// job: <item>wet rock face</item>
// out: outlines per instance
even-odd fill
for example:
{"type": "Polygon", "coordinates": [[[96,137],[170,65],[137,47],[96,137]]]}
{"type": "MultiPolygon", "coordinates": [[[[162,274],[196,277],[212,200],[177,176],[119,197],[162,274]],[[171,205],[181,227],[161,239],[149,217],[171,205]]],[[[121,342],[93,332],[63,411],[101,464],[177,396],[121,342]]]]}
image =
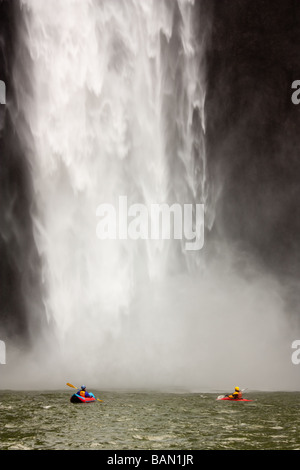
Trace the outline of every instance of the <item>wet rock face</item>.
{"type": "Polygon", "coordinates": [[[13,128],[7,109],[8,104],[12,98],[10,78],[11,76],[14,52],[13,47],[15,34],[14,25],[14,10],[12,2],[5,1],[0,3],[0,78],[5,84],[7,92],[6,100],[7,105],[0,104],[0,120],[1,124],[0,147],[1,160],[0,171],[1,183],[0,187],[2,208],[1,210],[0,229],[1,233],[0,244],[0,254],[1,258],[0,279],[1,290],[0,301],[1,334],[9,334],[13,331],[22,331],[24,328],[24,316],[20,298],[20,283],[21,285],[20,273],[15,258],[17,243],[13,227],[16,227],[17,213],[16,214],[17,200],[21,199],[22,187],[22,182],[18,180],[17,175],[21,176],[21,168],[17,162],[18,159],[15,153],[12,136],[13,128]]]}
{"type": "Polygon", "coordinates": [[[299,59],[300,45],[300,8],[296,1],[279,2],[242,0],[225,2],[214,1],[211,12],[212,33],[207,55],[208,72],[207,119],[208,163],[210,178],[214,185],[222,188],[217,204],[217,215],[215,229],[226,238],[242,245],[257,255],[258,259],[271,269],[284,276],[293,276],[300,272],[299,242],[300,224],[299,198],[300,192],[299,178],[300,174],[299,142],[300,108],[292,103],[292,82],[300,78],[300,63],[299,59]]]}
{"type": "MultiPolygon", "coordinates": [[[[1,202],[0,225],[0,339],[12,339],[18,342],[22,340],[28,341],[30,336],[29,320],[36,314],[42,316],[42,309],[37,314],[36,304],[39,300],[39,264],[32,233],[32,225],[30,211],[32,210],[31,181],[28,164],[24,152],[18,138],[17,121],[23,117],[18,115],[18,109],[15,100],[13,69],[16,58],[17,46],[18,2],[7,0],[0,2],[0,79],[5,83],[6,91],[6,104],[0,104],[0,198],[1,202]]],[[[39,320],[35,319],[35,324],[39,324],[39,320]]],[[[36,331],[31,324],[32,332],[36,331]]]]}

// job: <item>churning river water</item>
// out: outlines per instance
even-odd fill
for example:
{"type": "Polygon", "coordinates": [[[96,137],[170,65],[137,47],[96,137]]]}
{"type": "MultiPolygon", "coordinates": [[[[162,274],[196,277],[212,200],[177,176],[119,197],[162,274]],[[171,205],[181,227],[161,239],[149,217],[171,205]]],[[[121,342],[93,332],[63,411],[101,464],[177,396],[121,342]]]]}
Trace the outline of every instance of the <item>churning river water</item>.
{"type": "Polygon", "coordinates": [[[252,402],[237,402],[216,401],[217,393],[175,393],[111,391],[92,391],[104,401],[90,404],[70,404],[71,391],[0,391],[0,414],[1,418],[0,437],[0,450],[205,450],[300,450],[300,392],[248,392],[247,396],[252,402]]]}

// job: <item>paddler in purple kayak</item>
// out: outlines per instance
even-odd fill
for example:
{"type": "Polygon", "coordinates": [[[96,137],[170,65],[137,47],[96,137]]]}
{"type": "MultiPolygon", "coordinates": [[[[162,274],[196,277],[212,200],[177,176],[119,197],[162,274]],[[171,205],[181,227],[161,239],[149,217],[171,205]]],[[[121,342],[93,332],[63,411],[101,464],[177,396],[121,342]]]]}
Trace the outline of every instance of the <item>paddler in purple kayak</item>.
{"type": "Polygon", "coordinates": [[[77,395],[79,395],[83,397],[88,398],[94,397],[94,394],[93,393],[89,393],[86,391],[86,387],[87,386],[83,385],[81,386],[81,390],[77,392],[77,395]]]}

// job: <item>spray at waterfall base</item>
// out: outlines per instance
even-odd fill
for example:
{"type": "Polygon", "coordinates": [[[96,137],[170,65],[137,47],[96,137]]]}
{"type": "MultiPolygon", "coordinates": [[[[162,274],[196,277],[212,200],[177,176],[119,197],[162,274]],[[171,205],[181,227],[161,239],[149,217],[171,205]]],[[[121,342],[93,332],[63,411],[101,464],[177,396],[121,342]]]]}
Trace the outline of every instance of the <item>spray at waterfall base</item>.
{"type": "MultiPolygon", "coordinates": [[[[185,219],[185,231],[177,231],[178,239],[170,237],[165,240],[140,236],[151,233],[144,229],[151,224],[151,212],[143,205],[125,205],[126,200],[119,198],[120,206],[102,205],[97,213],[101,218],[101,236],[106,235],[106,240],[98,239],[94,231],[93,237],[98,241],[91,248],[96,250],[97,244],[105,244],[108,261],[117,251],[120,264],[112,263],[113,269],[125,270],[126,276],[110,275],[103,291],[102,278],[88,277],[87,283],[82,272],[78,290],[70,291],[72,283],[62,285],[61,296],[65,295],[66,310],[72,298],[73,311],[65,317],[65,322],[56,322],[52,344],[38,345],[33,353],[19,361],[19,367],[26,372],[29,387],[41,387],[60,388],[66,377],[71,377],[74,383],[85,382],[95,388],[169,388],[176,387],[191,390],[231,389],[233,383],[241,383],[257,389],[277,389],[284,382],[298,384],[295,369],[289,369],[291,334],[286,324],[284,303],[280,285],[273,279],[261,272],[245,257],[243,265],[248,265],[248,276],[242,275],[233,262],[234,258],[226,246],[216,248],[215,256],[205,263],[205,256],[201,258],[202,270],[190,268],[186,261],[199,255],[200,251],[186,249],[182,235],[199,235],[198,241],[204,240],[203,217],[185,219]],[[169,263],[173,255],[177,255],[179,246],[182,254],[182,265],[169,263]],[[160,269],[151,269],[151,262],[163,259],[166,254],[168,263],[157,264],[160,269]],[[154,246],[160,255],[150,257],[154,246]],[[106,302],[100,303],[102,292],[106,302]],[[164,271],[166,265],[174,270],[164,271]],[[135,254],[139,248],[141,256],[135,254]]],[[[180,206],[164,205],[165,212],[160,220],[161,235],[170,233],[171,213],[184,214],[180,206]]],[[[6,371],[8,378],[11,364],[9,360],[6,371]]],[[[199,214],[204,214],[203,205],[199,205],[199,214]]],[[[101,259],[95,258],[101,271],[101,259]]],[[[10,382],[18,386],[18,377],[10,382]]],[[[187,215],[193,212],[190,205],[187,215]]],[[[70,272],[70,282],[75,274],[70,272]]],[[[206,246],[202,245],[204,256],[206,246]]],[[[184,224],[176,226],[184,228],[184,224]]]]}
{"type": "Polygon", "coordinates": [[[285,389],[285,384],[296,389],[299,383],[296,367],[291,363],[290,346],[293,332],[287,329],[284,310],[276,283],[266,276],[251,282],[228,268],[228,263],[216,263],[207,268],[202,276],[184,273],[151,281],[143,279],[133,287],[131,300],[116,312],[112,303],[101,309],[95,307],[74,315],[73,321],[62,329],[58,325],[52,344],[38,345],[32,354],[18,359],[21,376],[17,373],[10,374],[12,364],[9,357],[4,371],[13,386],[28,384],[32,388],[59,388],[70,376],[74,383],[85,382],[96,389],[125,388],[180,388],[191,391],[231,389],[233,383],[242,383],[249,388],[262,390],[285,389]]]}

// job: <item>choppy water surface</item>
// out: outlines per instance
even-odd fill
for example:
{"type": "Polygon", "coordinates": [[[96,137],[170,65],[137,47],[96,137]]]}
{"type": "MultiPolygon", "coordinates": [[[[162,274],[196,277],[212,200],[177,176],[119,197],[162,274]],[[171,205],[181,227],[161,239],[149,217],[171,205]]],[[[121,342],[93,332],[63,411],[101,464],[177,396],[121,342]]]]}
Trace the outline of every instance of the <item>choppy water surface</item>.
{"type": "Polygon", "coordinates": [[[153,450],[162,450],[257,449],[300,449],[300,392],[282,393],[248,393],[248,398],[253,398],[254,402],[242,402],[236,403],[216,401],[217,393],[193,394],[145,392],[98,392],[97,396],[103,399],[103,403],[83,404],[73,405],[69,400],[71,393],[67,391],[47,392],[30,392],[0,391],[0,450],[26,449],[31,450],[57,449],[62,450],[80,449],[153,450]]]}

